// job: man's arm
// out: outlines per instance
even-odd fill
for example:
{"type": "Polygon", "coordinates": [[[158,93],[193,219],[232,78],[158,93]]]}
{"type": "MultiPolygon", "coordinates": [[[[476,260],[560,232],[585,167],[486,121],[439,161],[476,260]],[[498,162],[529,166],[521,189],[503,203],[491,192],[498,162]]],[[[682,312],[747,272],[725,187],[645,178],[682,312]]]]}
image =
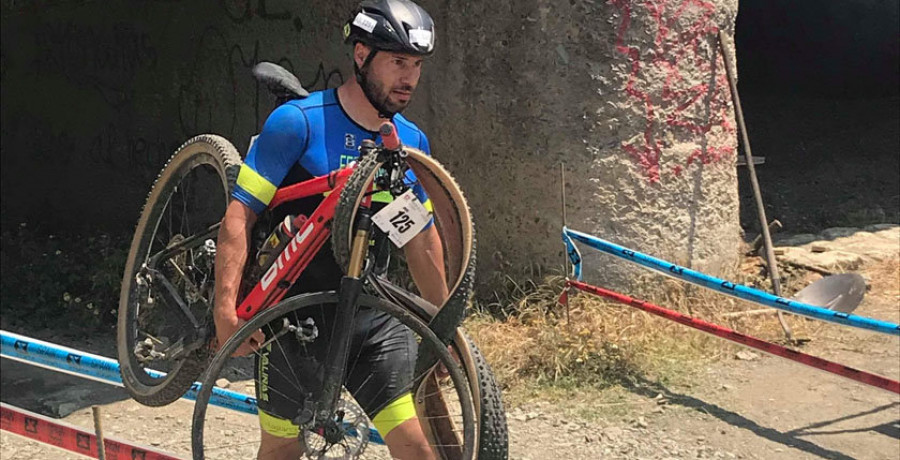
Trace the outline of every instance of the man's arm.
{"type": "MultiPolygon", "coordinates": [[[[227,208],[219,231],[215,264],[215,302],[213,314],[216,327],[216,334],[219,348],[228,340],[243,323],[237,316],[236,307],[243,269],[247,261],[249,244],[249,232],[258,217],[249,207],[237,200],[232,200],[227,208]]],[[[264,340],[263,333],[259,332],[236,350],[235,355],[244,355],[253,351],[264,340]]]]}
{"type": "Polygon", "coordinates": [[[425,300],[439,307],[441,306],[448,296],[448,291],[444,266],[444,256],[442,244],[435,225],[431,225],[405,244],[404,250],[409,270],[417,287],[425,300]]]}

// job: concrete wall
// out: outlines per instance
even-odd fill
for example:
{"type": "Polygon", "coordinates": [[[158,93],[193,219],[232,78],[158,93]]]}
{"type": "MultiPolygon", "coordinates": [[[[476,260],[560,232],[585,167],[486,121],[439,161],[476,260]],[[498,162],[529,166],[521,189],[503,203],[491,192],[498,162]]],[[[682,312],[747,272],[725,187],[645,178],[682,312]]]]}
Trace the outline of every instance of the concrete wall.
{"type": "MultiPolygon", "coordinates": [[[[443,26],[439,56],[428,79],[428,116],[435,118],[434,143],[472,197],[480,228],[481,260],[507,273],[536,272],[535,265],[546,270],[561,267],[559,165],[566,162],[569,225],[682,263],[726,275],[735,265],[739,235],[735,173],[735,129],[722,62],[715,52],[715,32],[719,26],[731,32],[738,2],[659,2],[659,11],[637,2],[562,2],[533,0],[522,2],[447,3],[437,7],[443,26]]],[[[621,281],[621,269],[610,270],[611,258],[586,254],[592,280],[621,281]]]]}
{"type": "MultiPolygon", "coordinates": [[[[718,274],[726,274],[735,266],[738,237],[734,124],[721,59],[715,52],[715,30],[733,30],[737,0],[634,2],[502,0],[489,2],[423,1],[438,21],[437,54],[430,63],[410,115],[431,135],[435,156],[444,161],[466,189],[478,223],[482,280],[549,271],[561,267],[559,163],[566,162],[570,226],[718,274]]],[[[354,2],[231,0],[216,2],[145,1],[141,2],[63,2],[37,7],[5,1],[2,19],[2,199],[4,225],[23,220],[127,231],[132,227],[152,178],[178,144],[193,134],[213,131],[232,139],[241,151],[271,108],[271,99],[253,81],[248,69],[259,60],[277,61],[294,71],[309,89],[331,88],[350,76],[348,48],[340,44],[339,26],[354,2]]],[[[607,259],[588,260],[593,268],[621,281],[623,271],[608,270],[607,259]]]]}

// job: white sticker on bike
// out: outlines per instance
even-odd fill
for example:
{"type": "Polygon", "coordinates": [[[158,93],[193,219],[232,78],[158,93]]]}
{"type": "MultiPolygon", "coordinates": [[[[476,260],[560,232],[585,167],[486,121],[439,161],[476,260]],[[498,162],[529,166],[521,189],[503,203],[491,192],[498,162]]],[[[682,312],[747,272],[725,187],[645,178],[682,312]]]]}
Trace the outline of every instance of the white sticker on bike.
{"type": "Polygon", "coordinates": [[[402,247],[425,227],[430,219],[430,214],[410,189],[408,191],[397,197],[380,211],[373,216],[373,221],[380,229],[388,234],[389,238],[398,248],[402,247]]]}

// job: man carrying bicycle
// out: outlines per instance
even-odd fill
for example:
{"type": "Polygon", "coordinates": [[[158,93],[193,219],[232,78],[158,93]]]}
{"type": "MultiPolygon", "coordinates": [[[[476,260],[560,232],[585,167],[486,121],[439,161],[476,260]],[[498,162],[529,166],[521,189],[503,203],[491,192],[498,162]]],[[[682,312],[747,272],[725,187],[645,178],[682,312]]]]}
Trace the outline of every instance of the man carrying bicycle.
{"type": "MultiPolygon", "coordinates": [[[[430,153],[426,135],[399,113],[407,107],[418,83],[424,60],[434,49],[434,23],[426,11],[407,0],[366,0],[361,3],[344,27],[344,41],[353,45],[354,77],[335,89],[316,92],[304,99],[287,102],[272,112],[244,161],[219,233],[215,266],[216,272],[214,316],[218,343],[223,344],[241,325],[235,310],[250,249],[251,234],[277,188],[331,172],[356,159],[361,140],[378,139],[377,130],[386,117],[392,119],[404,144],[430,153]]],[[[408,329],[383,313],[360,309],[355,325],[352,354],[368,358],[370,362],[350,370],[345,384],[379,431],[395,458],[422,459],[434,457],[418,422],[408,384],[412,377],[416,343],[408,329]]],[[[262,438],[258,455],[260,459],[297,458],[302,454],[297,424],[293,423],[307,395],[292,391],[297,385],[282,380],[287,373],[315,376],[318,363],[306,368],[298,350],[271,351],[271,345],[258,349],[265,339],[261,331],[238,348],[237,356],[256,352],[257,394],[262,438]]],[[[436,227],[429,225],[403,247],[410,271],[424,299],[440,306],[447,297],[442,248],[436,227]]],[[[328,248],[323,248],[298,280],[290,294],[336,289],[343,274],[328,248]]],[[[308,213],[319,203],[315,202],[272,210],[274,215],[308,213]]],[[[421,200],[428,200],[419,189],[417,193],[421,200]]]]}

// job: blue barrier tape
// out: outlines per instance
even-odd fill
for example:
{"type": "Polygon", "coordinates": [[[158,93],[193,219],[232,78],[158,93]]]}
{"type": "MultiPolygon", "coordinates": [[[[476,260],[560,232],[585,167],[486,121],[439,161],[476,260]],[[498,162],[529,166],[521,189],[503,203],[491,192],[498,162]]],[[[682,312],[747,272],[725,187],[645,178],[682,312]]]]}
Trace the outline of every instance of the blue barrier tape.
{"type": "MultiPolygon", "coordinates": [[[[0,355],[12,359],[24,361],[55,370],[115,385],[122,386],[118,362],[112,359],[5,331],[0,330],[0,355]]],[[[257,414],[256,398],[220,388],[213,388],[213,393],[210,398],[209,404],[253,415],[257,414]]],[[[182,398],[195,400],[201,384],[196,381],[182,398]]],[[[374,428],[370,428],[370,443],[385,444],[380,435],[374,428]]],[[[146,370],[154,378],[163,377],[164,373],[152,370],[146,370]]]]}
{"type": "Polygon", "coordinates": [[[900,325],[866,317],[839,312],[777,296],[762,291],[707,275],[615,244],[594,236],[572,230],[563,227],[563,238],[567,246],[571,244],[567,237],[603,252],[623,259],[669,276],[731,296],[792,313],[826,321],[892,335],[900,335],[900,325]]]}

